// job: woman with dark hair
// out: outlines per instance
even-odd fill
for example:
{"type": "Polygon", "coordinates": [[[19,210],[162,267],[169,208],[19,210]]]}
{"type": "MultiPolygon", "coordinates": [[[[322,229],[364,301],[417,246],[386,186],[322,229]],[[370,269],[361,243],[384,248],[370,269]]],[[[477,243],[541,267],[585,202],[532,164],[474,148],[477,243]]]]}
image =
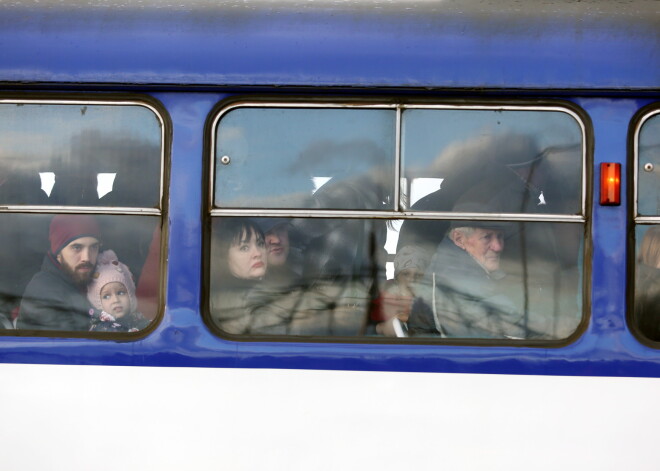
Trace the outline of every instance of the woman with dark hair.
{"type": "Polygon", "coordinates": [[[643,237],[639,252],[637,268],[634,310],[636,323],[640,331],[649,339],[655,341],[660,341],[660,226],[653,226],[647,230],[643,237]]]}
{"type": "Polygon", "coordinates": [[[214,245],[212,250],[213,274],[211,281],[211,317],[214,324],[220,329],[229,334],[243,334],[249,332],[252,322],[251,298],[257,285],[265,276],[267,268],[267,255],[264,234],[255,222],[246,218],[219,219],[217,230],[214,231],[214,245]]]}

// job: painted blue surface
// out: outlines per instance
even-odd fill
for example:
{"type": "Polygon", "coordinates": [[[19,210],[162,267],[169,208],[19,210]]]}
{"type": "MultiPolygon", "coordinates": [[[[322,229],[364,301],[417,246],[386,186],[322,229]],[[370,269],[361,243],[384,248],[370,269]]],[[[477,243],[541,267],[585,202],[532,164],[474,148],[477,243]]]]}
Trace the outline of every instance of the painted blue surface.
{"type": "MultiPolygon", "coordinates": [[[[575,343],[559,348],[476,347],[441,345],[390,345],[317,343],[229,342],[213,336],[200,317],[203,141],[202,135],[208,112],[226,95],[208,90],[215,86],[281,86],[413,88],[520,90],[529,98],[536,89],[580,89],[574,96],[600,90],[658,92],[660,81],[660,31],[657,11],[604,16],[588,9],[569,14],[512,15],[510,11],[468,13],[449,2],[406,9],[384,9],[329,7],[296,9],[273,7],[250,8],[228,4],[216,11],[200,9],[55,8],[45,9],[0,7],[0,88],[15,89],[38,83],[44,91],[61,86],[90,89],[106,84],[110,90],[152,90],[147,86],[189,86],[187,91],[151,93],[164,104],[173,122],[169,225],[167,307],[159,327],[144,339],[135,342],[11,337],[0,337],[0,362],[169,366],[339,369],[573,375],[660,376],[660,351],[642,345],[634,338],[625,322],[627,217],[625,200],[627,180],[622,184],[623,205],[616,207],[599,207],[597,188],[593,193],[593,251],[591,309],[587,330],[575,343]]],[[[611,98],[604,91],[602,97],[573,99],[592,119],[596,146],[591,166],[595,183],[600,162],[620,162],[626,172],[628,123],[635,112],[653,99],[611,98]]],[[[267,93],[280,93],[277,87],[266,89],[267,93]]]]}
{"type": "Polygon", "coordinates": [[[208,86],[221,85],[259,85],[377,87],[535,88],[656,89],[660,83],[659,13],[653,6],[626,8],[609,3],[609,15],[596,6],[557,2],[524,8],[523,2],[496,2],[491,11],[478,9],[483,2],[434,2],[380,9],[365,2],[357,6],[330,4],[317,8],[306,6],[269,6],[268,2],[222,2],[213,8],[135,8],[125,7],[92,8],[74,3],[68,8],[0,7],[0,82],[61,83],[117,83],[208,86]]]}
{"type": "MultiPolygon", "coordinates": [[[[123,342],[77,339],[0,337],[0,362],[169,366],[335,369],[567,375],[660,376],[660,351],[644,346],[633,337],[625,322],[627,206],[603,207],[598,205],[598,192],[594,191],[593,226],[592,309],[588,326],[584,334],[572,344],[559,348],[524,348],[479,346],[339,344],[334,343],[232,342],[215,337],[204,324],[200,315],[200,298],[202,250],[200,209],[202,204],[203,142],[201,134],[208,113],[225,95],[217,93],[180,93],[164,92],[155,94],[170,114],[173,126],[170,197],[167,297],[167,306],[163,320],[153,333],[138,342],[123,342]]],[[[593,177],[597,181],[600,162],[620,162],[626,168],[627,124],[638,109],[651,101],[635,99],[578,98],[573,101],[587,112],[593,123],[595,142],[593,177]]]]}

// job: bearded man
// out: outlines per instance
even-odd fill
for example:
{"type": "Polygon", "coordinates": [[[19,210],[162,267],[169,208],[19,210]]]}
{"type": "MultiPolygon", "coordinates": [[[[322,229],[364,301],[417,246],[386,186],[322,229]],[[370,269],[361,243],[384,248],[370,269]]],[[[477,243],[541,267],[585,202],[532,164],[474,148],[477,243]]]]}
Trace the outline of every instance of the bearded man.
{"type": "Polygon", "coordinates": [[[85,293],[95,268],[101,240],[99,227],[95,218],[88,215],[68,215],[62,214],[55,216],[51,222],[49,234],[50,249],[44,258],[41,269],[28,284],[22,299],[17,325],[17,329],[60,331],[88,331],[90,325],[89,304],[85,293]]]}

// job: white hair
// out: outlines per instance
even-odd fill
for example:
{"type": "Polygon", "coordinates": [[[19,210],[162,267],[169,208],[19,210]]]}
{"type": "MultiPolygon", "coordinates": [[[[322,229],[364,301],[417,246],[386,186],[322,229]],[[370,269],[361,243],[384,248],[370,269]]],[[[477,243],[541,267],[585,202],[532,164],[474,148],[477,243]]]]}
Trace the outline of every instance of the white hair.
{"type": "Polygon", "coordinates": [[[449,237],[455,244],[455,232],[461,232],[465,237],[469,237],[475,232],[476,228],[471,226],[463,226],[465,227],[461,227],[451,228],[449,232],[449,237]]]}

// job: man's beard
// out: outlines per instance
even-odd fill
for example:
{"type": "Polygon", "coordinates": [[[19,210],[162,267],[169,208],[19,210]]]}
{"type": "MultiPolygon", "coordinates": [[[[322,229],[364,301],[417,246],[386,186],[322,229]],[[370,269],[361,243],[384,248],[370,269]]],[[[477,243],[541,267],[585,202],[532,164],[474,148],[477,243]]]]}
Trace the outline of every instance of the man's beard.
{"type": "Polygon", "coordinates": [[[64,272],[79,286],[84,287],[88,285],[91,280],[92,275],[94,266],[89,263],[82,263],[73,268],[65,262],[63,260],[60,264],[64,272]],[[84,267],[89,267],[89,271],[85,272],[80,272],[75,269],[80,268],[84,267]]]}

